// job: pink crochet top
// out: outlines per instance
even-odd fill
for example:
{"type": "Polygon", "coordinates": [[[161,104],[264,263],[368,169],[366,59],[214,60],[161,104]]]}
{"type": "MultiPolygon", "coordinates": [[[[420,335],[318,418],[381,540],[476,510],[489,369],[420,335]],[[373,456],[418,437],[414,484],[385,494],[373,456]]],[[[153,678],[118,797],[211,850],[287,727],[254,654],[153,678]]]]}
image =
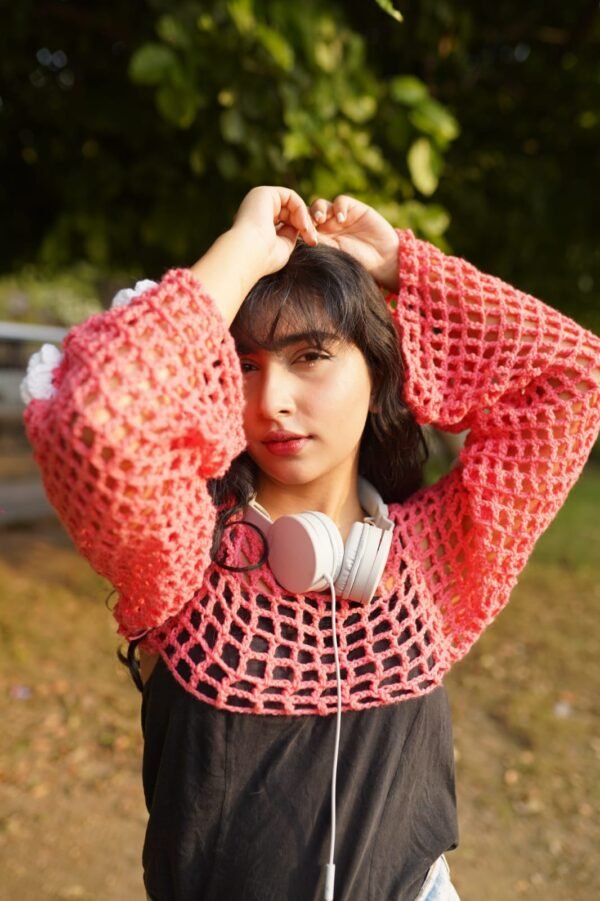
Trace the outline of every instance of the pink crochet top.
{"type": "MultiPolygon", "coordinates": [[[[266,568],[241,575],[222,569],[208,558],[216,515],[204,480],[224,475],[231,460],[244,449],[242,382],[234,344],[216,306],[189,271],[174,271],[128,306],[93,317],[69,333],[50,399],[30,402],[25,421],[49,497],[78,548],[120,593],[115,612],[121,634],[130,638],[150,630],[144,647],[160,652],[175,678],[199,699],[222,709],[263,714],[329,714],[337,705],[329,594],[286,595],[266,568]]],[[[399,250],[400,292],[391,300],[407,369],[406,400],[420,423],[469,434],[457,466],[436,483],[389,510],[396,525],[396,537],[379,590],[370,605],[339,600],[337,618],[345,711],[387,704],[430,692],[502,609],[541,532],[547,527],[579,474],[595,438],[600,420],[597,380],[600,340],[543,303],[402,231],[399,250]]],[[[238,526],[223,539],[229,564],[257,552],[252,531],[238,526]]]]}

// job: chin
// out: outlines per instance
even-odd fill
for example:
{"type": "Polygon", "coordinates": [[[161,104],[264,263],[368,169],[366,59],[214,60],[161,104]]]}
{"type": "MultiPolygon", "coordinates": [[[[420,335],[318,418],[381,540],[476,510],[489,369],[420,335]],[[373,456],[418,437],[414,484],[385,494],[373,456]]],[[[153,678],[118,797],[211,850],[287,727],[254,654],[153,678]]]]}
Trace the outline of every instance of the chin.
{"type": "Polygon", "coordinates": [[[309,484],[319,478],[320,473],[312,473],[300,470],[298,468],[290,467],[273,468],[273,467],[266,468],[259,465],[260,471],[264,476],[272,481],[280,484],[283,486],[296,487],[309,484]]]}

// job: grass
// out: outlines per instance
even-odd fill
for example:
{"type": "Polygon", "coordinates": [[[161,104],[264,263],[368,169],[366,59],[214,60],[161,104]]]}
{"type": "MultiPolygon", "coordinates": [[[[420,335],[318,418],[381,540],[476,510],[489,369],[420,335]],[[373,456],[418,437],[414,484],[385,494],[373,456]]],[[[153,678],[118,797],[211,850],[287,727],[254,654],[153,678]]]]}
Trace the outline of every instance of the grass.
{"type": "Polygon", "coordinates": [[[600,896],[600,880],[594,863],[600,838],[598,815],[600,811],[600,720],[599,716],[600,660],[597,649],[598,613],[600,606],[600,468],[589,466],[550,528],[541,538],[507,608],[446,681],[454,710],[463,841],[456,858],[457,880],[467,899],[486,896],[486,901],[500,901],[519,896],[560,901],[587,901],[600,896]],[[483,865],[489,884],[478,883],[483,865]]]}

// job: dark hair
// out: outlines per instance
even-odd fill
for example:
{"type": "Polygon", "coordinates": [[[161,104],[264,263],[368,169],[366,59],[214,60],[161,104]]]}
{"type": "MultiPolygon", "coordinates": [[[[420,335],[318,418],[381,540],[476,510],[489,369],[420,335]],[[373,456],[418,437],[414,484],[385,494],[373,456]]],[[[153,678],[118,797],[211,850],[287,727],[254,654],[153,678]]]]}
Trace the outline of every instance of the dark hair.
{"type": "MultiPolygon", "coordinates": [[[[313,247],[299,241],[284,268],[259,280],[245,299],[231,327],[235,343],[269,349],[276,346],[278,335],[291,329],[314,335],[316,345],[325,325],[344,341],[358,346],[366,361],[374,385],[373,406],[377,412],[369,414],[362,437],[359,454],[359,473],[374,485],[386,502],[403,502],[422,484],[423,466],[427,458],[427,449],[421,429],[403,400],[404,369],[396,329],[381,290],[363,266],[347,253],[324,245],[313,247]]],[[[223,530],[233,515],[245,507],[253,494],[258,468],[246,452],[236,458],[224,478],[209,481],[209,490],[216,505],[221,508],[212,549],[213,559],[219,548],[223,530]]]]}

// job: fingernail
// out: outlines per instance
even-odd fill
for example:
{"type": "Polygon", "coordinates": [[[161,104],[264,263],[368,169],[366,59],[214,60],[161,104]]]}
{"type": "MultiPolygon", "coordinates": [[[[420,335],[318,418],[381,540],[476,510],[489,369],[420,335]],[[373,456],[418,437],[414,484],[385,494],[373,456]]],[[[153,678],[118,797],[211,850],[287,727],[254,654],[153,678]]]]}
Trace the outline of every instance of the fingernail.
{"type": "Polygon", "coordinates": [[[314,219],[318,221],[322,221],[324,218],[324,213],[321,211],[316,211],[314,215],[314,219]]]}
{"type": "Polygon", "coordinates": [[[345,214],[342,212],[338,212],[336,217],[338,222],[344,222],[346,218],[345,214]]]}

